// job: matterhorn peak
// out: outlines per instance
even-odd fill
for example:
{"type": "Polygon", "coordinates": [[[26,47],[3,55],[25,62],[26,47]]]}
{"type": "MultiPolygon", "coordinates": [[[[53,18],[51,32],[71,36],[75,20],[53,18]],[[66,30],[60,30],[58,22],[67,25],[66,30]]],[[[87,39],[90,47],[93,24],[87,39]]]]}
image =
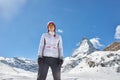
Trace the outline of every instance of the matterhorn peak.
{"type": "Polygon", "coordinates": [[[85,37],[84,36],[78,48],[76,49],[75,50],[72,55],[72,57],[80,57],[78,58],[83,57],[84,57],[89,54],[97,50],[90,41],[90,40],[85,37]]]}

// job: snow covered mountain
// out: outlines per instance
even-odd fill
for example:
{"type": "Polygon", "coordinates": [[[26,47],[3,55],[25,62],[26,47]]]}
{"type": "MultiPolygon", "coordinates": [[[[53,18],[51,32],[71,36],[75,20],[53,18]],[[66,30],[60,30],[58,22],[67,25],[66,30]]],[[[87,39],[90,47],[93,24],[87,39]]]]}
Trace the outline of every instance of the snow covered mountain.
{"type": "MultiPolygon", "coordinates": [[[[81,77],[79,78],[83,77],[85,78],[86,76],[86,79],[85,80],[119,80],[120,78],[120,50],[118,51],[96,51],[90,54],[85,56],[85,57],[79,59],[75,57],[69,57],[65,58],[64,64],[63,65],[62,72],[67,74],[71,74],[72,77],[74,74],[74,76],[78,75],[81,77]]],[[[85,79],[79,79],[78,77],[78,80],[83,80],[85,79]]]]}
{"type": "Polygon", "coordinates": [[[10,58],[0,57],[0,62],[10,66],[13,67],[25,70],[26,71],[37,72],[38,68],[38,66],[36,62],[28,59],[16,57],[10,58]]]}
{"type": "Polygon", "coordinates": [[[62,72],[69,72],[73,71],[71,72],[76,72],[76,68],[78,71],[85,70],[82,68],[95,68],[93,67],[102,68],[100,67],[109,68],[114,68],[114,71],[118,73],[120,73],[120,50],[116,51],[96,51],[98,50],[94,48],[92,44],[89,40],[85,38],[86,39],[83,39],[80,45],[73,53],[71,57],[69,57],[65,58],[64,64],[63,65],[62,72]]]}
{"type": "Polygon", "coordinates": [[[72,57],[81,58],[97,50],[93,45],[87,38],[83,38],[83,39],[78,48],[73,52],[72,57]]]}
{"type": "Polygon", "coordinates": [[[34,80],[36,77],[36,73],[34,73],[38,70],[36,70],[37,66],[36,68],[36,61],[34,64],[34,61],[29,60],[22,58],[16,58],[18,57],[10,58],[0,57],[0,80],[34,80]]]}

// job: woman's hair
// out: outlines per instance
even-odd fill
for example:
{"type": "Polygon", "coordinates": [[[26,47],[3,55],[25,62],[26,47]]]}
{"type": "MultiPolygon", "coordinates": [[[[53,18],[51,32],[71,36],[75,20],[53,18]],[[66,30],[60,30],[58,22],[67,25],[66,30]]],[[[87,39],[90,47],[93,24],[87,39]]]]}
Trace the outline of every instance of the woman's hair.
{"type": "Polygon", "coordinates": [[[56,37],[56,26],[54,22],[53,21],[49,21],[51,22],[48,22],[47,27],[49,33],[49,29],[48,29],[50,24],[54,25],[54,33],[55,31],[54,37],[56,37]]]}

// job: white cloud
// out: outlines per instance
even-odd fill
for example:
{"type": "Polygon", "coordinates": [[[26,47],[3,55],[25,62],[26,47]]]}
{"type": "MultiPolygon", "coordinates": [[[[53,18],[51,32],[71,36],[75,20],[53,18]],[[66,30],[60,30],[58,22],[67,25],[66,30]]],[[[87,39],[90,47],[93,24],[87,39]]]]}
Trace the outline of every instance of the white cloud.
{"type": "Polygon", "coordinates": [[[6,20],[9,20],[16,16],[20,11],[20,10],[25,4],[27,0],[0,0],[0,18],[2,18],[6,20]]]}
{"type": "Polygon", "coordinates": [[[105,45],[101,44],[99,40],[101,39],[99,38],[94,38],[90,39],[90,40],[95,48],[99,49],[105,45]]]}
{"type": "Polygon", "coordinates": [[[63,33],[63,30],[62,29],[58,29],[57,32],[62,33],[63,33]]]}
{"type": "Polygon", "coordinates": [[[115,39],[120,39],[120,26],[119,24],[116,28],[115,37],[115,39]]]}

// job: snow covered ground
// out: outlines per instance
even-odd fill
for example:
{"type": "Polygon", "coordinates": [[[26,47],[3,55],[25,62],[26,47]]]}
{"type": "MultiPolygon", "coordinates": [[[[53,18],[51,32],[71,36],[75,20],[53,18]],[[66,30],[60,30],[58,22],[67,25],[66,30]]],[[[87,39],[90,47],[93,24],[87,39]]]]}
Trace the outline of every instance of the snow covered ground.
{"type": "MultiPolygon", "coordinates": [[[[60,75],[62,75],[62,79],[60,80],[120,80],[120,73],[116,73],[114,70],[114,68],[102,68],[104,67],[99,68],[101,67],[97,68],[99,67],[91,68],[87,67],[80,70],[77,70],[77,68],[74,70],[68,71],[70,72],[64,72],[60,75]]],[[[37,76],[37,73],[26,71],[25,71],[21,69],[12,68],[1,63],[0,62],[0,66],[1,66],[2,65],[4,69],[3,69],[0,67],[0,71],[1,69],[0,74],[0,80],[36,80],[37,76]]],[[[47,79],[45,80],[53,80],[52,73],[51,74],[51,70],[50,68],[47,76],[47,79]]]]}
{"type": "Polygon", "coordinates": [[[15,68],[0,62],[0,80],[32,80],[36,79],[34,78],[36,75],[37,74],[32,72],[26,71],[22,69],[15,68]]]}
{"type": "MultiPolygon", "coordinates": [[[[78,60],[79,64],[77,64],[77,65],[70,62],[71,61],[73,61],[75,63],[72,59],[74,59],[72,58],[67,58],[64,60],[68,60],[69,61],[65,61],[65,62],[62,69],[61,80],[120,80],[120,73],[118,73],[116,72],[116,68],[117,66],[108,67],[104,67],[98,66],[92,67],[90,68],[86,62],[85,60],[87,59],[83,59],[80,63],[78,60]],[[75,65],[75,67],[69,69],[67,68],[69,68],[68,66],[70,66],[66,64],[70,63],[71,65],[75,65]],[[64,73],[63,69],[64,70],[66,70],[64,73]],[[65,68],[66,65],[67,67],[65,68]],[[67,69],[69,70],[67,70],[65,69],[67,69]]],[[[27,71],[23,69],[14,67],[9,65],[2,62],[0,62],[0,80],[36,80],[37,78],[37,72],[27,71]]],[[[53,76],[52,75],[51,70],[50,68],[47,76],[47,79],[45,80],[53,80],[53,76]]],[[[93,55],[94,55],[93,59],[92,57],[93,61],[96,61],[95,56],[94,53],[90,55],[93,55]]],[[[74,58],[76,61],[77,59],[74,58]]],[[[99,60],[99,58],[96,59],[99,60]]],[[[98,53],[97,51],[96,54],[98,53]]],[[[103,55],[102,52],[101,54],[103,55]]],[[[92,56],[88,56],[90,57],[92,56]]]]}

